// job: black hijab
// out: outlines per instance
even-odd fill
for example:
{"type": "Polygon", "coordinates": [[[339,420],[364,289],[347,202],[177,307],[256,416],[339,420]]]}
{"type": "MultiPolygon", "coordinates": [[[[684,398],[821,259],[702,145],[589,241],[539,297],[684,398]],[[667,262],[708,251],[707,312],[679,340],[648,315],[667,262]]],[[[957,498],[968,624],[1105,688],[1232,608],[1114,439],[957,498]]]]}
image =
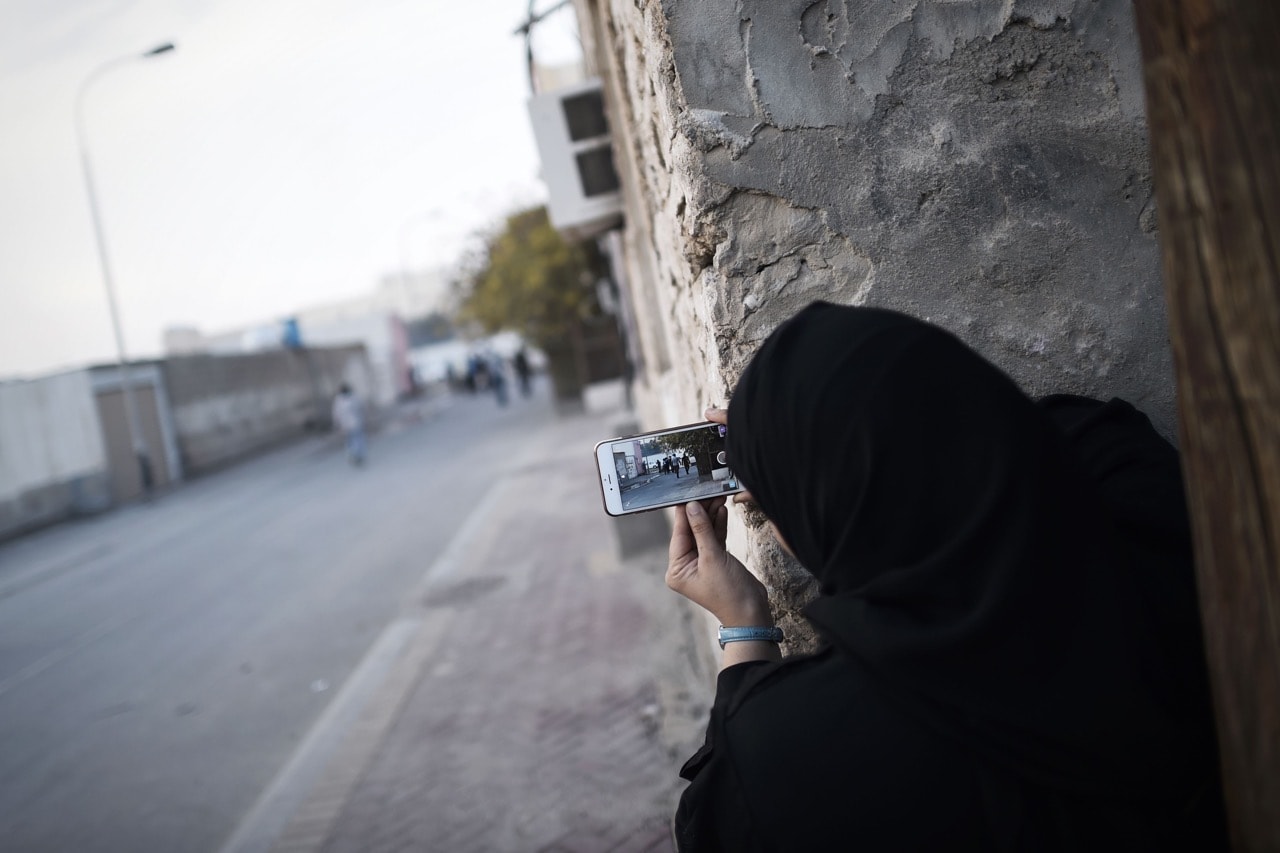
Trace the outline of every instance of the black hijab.
{"type": "MultiPolygon", "coordinates": [[[[1167,615],[1151,604],[1150,584],[1187,585],[1189,562],[1148,545],[1142,526],[1143,471],[1115,496],[1074,450],[1073,439],[1004,375],[947,332],[893,311],[815,303],[774,331],[742,375],[729,407],[728,451],[736,472],[801,562],[819,580],[821,595],[805,612],[821,636],[871,673],[903,711],[967,748],[985,764],[1069,796],[1175,804],[1189,801],[1216,771],[1201,661],[1194,644],[1169,644],[1170,636],[1199,629],[1194,613],[1167,615]],[[1127,527],[1113,520],[1109,497],[1132,508],[1127,527]]],[[[1145,482],[1180,512],[1175,464],[1172,486],[1167,476],[1145,482]]],[[[1186,606],[1186,595],[1169,598],[1174,608],[1186,606]]],[[[1158,438],[1147,424],[1143,442],[1158,438]]]]}

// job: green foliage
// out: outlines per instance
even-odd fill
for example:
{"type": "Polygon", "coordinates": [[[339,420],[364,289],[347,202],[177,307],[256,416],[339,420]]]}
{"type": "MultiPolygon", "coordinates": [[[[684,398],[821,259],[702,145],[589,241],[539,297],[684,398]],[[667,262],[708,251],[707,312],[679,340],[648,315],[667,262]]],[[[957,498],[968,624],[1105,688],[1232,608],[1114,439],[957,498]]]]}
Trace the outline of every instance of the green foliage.
{"type": "Polygon", "coordinates": [[[691,433],[680,433],[657,437],[656,443],[668,451],[684,450],[693,455],[710,455],[712,447],[720,443],[718,439],[708,430],[701,430],[691,433]]]}
{"type": "Polygon", "coordinates": [[[594,283],[605,274],[605,261],[593,244],[570,244],[551,226],[545,206],[520,211],[508,217],[502,230],[490,237],[468,276],[461,283],[462,297],[459,316],[463,322],[476,322],[490,333],[503,329],[513,329],[543,347],[562,339],[583,321],[601,315],[594,283]]]}
{"type": "Polygon", "coordinates": [[[679,433],[656,437],[642,446],[646,454],[650,453],[649,446],[655,447],[653,452],[659,452],[665,455],[670,451],[679,454],[686,453],[696,461],[700,480],[710,479],[712,470],[716,465],[714,457],[724,445],[724,441],[716,435],[712,429],[703,429],[693,432],[679,433]]]}

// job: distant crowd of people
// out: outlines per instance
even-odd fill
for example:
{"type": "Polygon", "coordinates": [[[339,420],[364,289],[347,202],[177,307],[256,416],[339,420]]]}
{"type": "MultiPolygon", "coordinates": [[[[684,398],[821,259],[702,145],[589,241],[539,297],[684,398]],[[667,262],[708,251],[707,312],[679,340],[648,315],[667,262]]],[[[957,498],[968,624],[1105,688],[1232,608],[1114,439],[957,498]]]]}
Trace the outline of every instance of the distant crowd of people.
{"type": "Polygon", "coordinates": [[[661,473],[675,473],[677,478],[681,477],[681,468],[683,467],[685,477],[690,475],[691,468],[696,466],[695,460],[686,453],[678,455],[670,455],[662,459],[658,465],[661,473]]]}
{"type": "MultiPolygon", "coordinates": [[[[531,397],[533,369],[527,351],[522,346],[507,360],[491,350],[472,353],[466,361],[465,369],[460,375],[452,365],[448,365],[446,377],[451,390],[464,390],[474,394],[493,391],[499,405],[505,406],[508,401],[508,370],[513,373],[522,397],[531,397]]],[[[347,458],[351,464],[358,467],[364,465],[367,457],[367,448],[364,403],[349,384],[343,382],[333,399],[330,413],[334,428],[342,434],[347,458]]],[[[410,369],[409,376],[410,395],[414,395],[420,387],[415,373],[410,369]]]]}
{"type": "MultiPolygon", "coordinates": [[[[495,351],[471,353],[460,376],[452,364],[447,367],[447,379],[451,388],[475,394],[492,390],[500,406],[508,403],[508,362],[495,351]]],[[[509,365],[523,397],[532,396],[532,367],[525,347],[520,347],[511,358],[509,365]]]]}

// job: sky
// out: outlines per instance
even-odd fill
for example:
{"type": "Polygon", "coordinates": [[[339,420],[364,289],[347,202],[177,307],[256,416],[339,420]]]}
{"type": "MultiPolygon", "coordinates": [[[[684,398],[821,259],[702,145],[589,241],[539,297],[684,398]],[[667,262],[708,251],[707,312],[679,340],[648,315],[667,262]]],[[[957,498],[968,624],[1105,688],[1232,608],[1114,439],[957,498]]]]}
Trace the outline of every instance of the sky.
{"type": "MultiPolygon", "coordinates": [[[[101,74],[83,93],[86,136],[128,356],[158,356],[166,326],[194,326],[209,334],[284,317],[301,308],[370,293],[386,275],[453,265],[479,232],[500,222],[505,213],[546,199],[525,105],[529,87],[523,38],[512,34],[528,13],[526,0],[0,0],[0,378],[29,376],[117,358],[76,135],[76,95],[95,69],[116,58],[135,57],[101,74]],[[167,41],[177,50],[149,58],[140,55],[167,41]]],[[[536,28],[535,57],[544,65],[572,61],[577,50],[568,9],[536,28]]]]}

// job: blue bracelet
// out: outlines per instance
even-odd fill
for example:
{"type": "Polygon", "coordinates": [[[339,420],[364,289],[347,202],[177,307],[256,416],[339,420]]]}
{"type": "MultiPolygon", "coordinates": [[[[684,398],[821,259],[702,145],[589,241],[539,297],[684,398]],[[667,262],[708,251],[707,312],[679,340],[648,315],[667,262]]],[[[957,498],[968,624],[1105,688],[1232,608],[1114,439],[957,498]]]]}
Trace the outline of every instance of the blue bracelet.
{"type": "Polygon", "coordinates": [[[719,645],[723,651],[727,643],[743,641],[763,641],[779,643],[785,639],[782,630],[776,626],[772,627],[755,626],[749,627],[727,627],[720,625],[718,633],[719,645]]]}

